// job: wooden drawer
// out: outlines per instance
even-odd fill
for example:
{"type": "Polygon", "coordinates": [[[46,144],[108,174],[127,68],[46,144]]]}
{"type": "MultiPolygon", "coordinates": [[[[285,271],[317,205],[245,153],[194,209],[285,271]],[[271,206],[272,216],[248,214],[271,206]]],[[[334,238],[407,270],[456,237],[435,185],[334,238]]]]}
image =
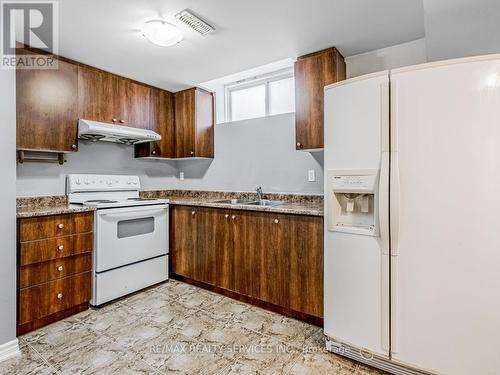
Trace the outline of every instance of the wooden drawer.
{"type": "Polygon", "coordinates": [[[29,265],[21,267],[20,272],[20,288],[24,288],[73,275],[88,271],[91,271],[92,263],[92,254],[90,253],[73,256],[36,264],[29,265]]]}
{"type": "Polygon", "coordinates": [[[93,233],[85,233],[74,235],[54,238],[37,241],[25,242],[20,243],[20,266],[53,260],[79,254],[92,252],[93,246],[93,233]]]}
{"type": "Polygon", "coordinates": [[[19,224],[20,226],[20,241],[31,241],[55,237],[67,236],[73,234],[89,232],[93,230],[93,212],[87,212],[85,213],[71,214],[21,219],[19,224]]]}
{"type": "Polygon", "coordinates": [[[91,272],[87,272],[72,276],[31,287],[20,290],[19,301],[19,319],[18,324],[24,324],[58,312],[89,301],[91,293],[91,272]]]}

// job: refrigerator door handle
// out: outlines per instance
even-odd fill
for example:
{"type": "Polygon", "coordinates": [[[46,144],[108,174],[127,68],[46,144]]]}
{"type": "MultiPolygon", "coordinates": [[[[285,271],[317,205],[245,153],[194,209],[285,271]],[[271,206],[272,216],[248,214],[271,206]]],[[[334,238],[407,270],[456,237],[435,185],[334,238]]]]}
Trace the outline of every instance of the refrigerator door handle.
{"type": "Polygon", "coordinates": [[[398,352],[399,342],[398,338],[399,334],[398,295],[398,274],[400,226],[400,176],[398,152],[398,112],[399,108],[398,97],[398,82],[391,77],[390,92],[391,97],[390,108],[391,113],[390,130],[390,143],[391,147],[390,158],[390,187],[389,191],[390,197],[389,202],[390,222],[389,226],[390,234],[390,324],[391,329],[390,346],[391,355],[398,352]]]}
{"type": "Polygon", "coordinates": [[[380,232],[380,246],[382,254],[381,277],[381,327],[382,331],[381,338],[381,344],[383,349],[389,352],[390,348],[390,332],[389,328],[390,314],[390,288],[389,284],[390,274],[389,257],[390,259],[389,240],[389,152],[382,152],[381,159],[381,166],[378,191],[378,217],[380,232]]]}
{"type": "Polygon", "coordinates": [[[399,255],[400,220],[400,177],[398,151],[398,101],[397,95],[398,87],[396,81],[391,81],[391,142],[390,165],[390,246],[390,251],[391,255],[399,255]]]}
{"type": "Polygon", "coordinates": [[[383,350],[390,352],[390,253],[389,238],[390,240],[389,203],[390,161],[390,108],[390,93],[388,77],[386,82],[380,84],[381,124],[381,144],[382,148],[380,173],[378,191],[378,215],[380,238],[380,244],[382,253],[381,278],[381,345],[383,350]]]}
{"type": "Polygon", "coordinates": [[[381,166],[378,191],[378,217],[380,232],[380,237],[382,254],[389,255],[389,176],[389,152],[383,152],[381,156],[381,166]]]}
{"type": "Polygon", "coordinates": [[[398,153],[392,151],[391,156],[390,188],[390,253],[395,256],[399,255],[400,220],[400,183],[398,153]]]}
{"type": "Polygon", "coordinates": [[[391,342],[390,347],[391,354],[399,353],[399,327],[398,304],[398,290],[397,290],[399,281],[398,278],[398,263],[399,259],[398,256],[390,256],[391,268],[391,281],[390,285],[391,301],[390,307],[391,319],[391,342]]]}

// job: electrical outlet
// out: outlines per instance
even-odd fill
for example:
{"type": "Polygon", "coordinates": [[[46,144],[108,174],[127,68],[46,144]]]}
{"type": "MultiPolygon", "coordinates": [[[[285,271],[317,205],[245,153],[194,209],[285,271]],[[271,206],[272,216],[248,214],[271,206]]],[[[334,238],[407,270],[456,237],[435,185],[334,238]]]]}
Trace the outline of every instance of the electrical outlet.
{"type": "Polygon", "coordinates": [[[309,171],[308,169],[308,181],[311,182],[315,182],[316,180],[315,171],[314,169],[310,169],[309,171]]]}
{"type": "Polygon", "coordinates": [[[179,172],[179,179],[182,181],[185,179],[184,172],[180,171],[182,172],[179,172]]]}

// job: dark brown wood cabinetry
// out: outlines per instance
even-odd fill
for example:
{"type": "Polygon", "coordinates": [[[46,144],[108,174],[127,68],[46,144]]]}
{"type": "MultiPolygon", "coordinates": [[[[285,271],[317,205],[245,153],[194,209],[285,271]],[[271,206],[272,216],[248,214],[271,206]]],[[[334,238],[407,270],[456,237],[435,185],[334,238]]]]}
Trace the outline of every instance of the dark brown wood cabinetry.
{"type": "Polygon", "coordinates": [[[228,291],[234,296],[245,297],[247,302],[253,302],[289,315],[319,323],[323,315],[323,220],[319,217],[182,206],[175,206],[172,210],[172,231],[171,242],[172,272],[186,281],[198,282],[205,286],[213,286],[216,291],[228,291]]]}
{"type": "Polygon", "coordinates": [[[177,158],[187,158],[191,157],[208,158],[214,158],[214,152],[214,94],[203,89],[199,88],[193,88],[174,93],[175,109],[175,154],[177,158]]]}
{"type": "MultiPolygon", "coordinates": [[[[61,57],[58,61],[58,69],[51,70],[33,69],[18,69],[16,82],[17,132],[17,149],[21,151],[42,151],[58,153],[78,151],[78,118],[100,122],[153,130],[162,136],[161,141],[137,145],[135,149],[135,157],[176,158],[214,158],[214,94],[200,88],[192,88],[174,94],[168,91],[157,88],[61,57]]],[[[62,153],[59,159],[62,164],[62,153]]]]}
{"type": "Polygon", "coordinates": [[[151,88],[150,94],[149,117],[149,129],[156,132],[161,135],[162,139],[157,142],[151,142],[140,144],[135,146],[135,157],[146,157],[171,158],[175,158],[174,106],[174,95],[167,91],[159,89],[151,88]]]}
{"type": "Polygon", "coordinates": [[[111,123],[115,116],[115,102],[113,76],[101,70],[85,66],[78,66],[78,91],[79,117],[84,119],[111,123]]]}
{"type": "Polygon", "coordinates": [[[323,148],[324,108],[324,88],[325,86],[345,79],[346,72],[344,59],[335,47],[299,57],[295,63],[294,69],[295,73],[295,110],[296,132],[296,150],[311,150],[323,148]]]}
{"type": "Polygon", "coordinates": [[[135,127],[148,128],[149,126],[150,87],[132,81],[88,66],[78,66],[78,91],[79,117],[83,119],[118,124],[135,127]]]}
{"type": "Polygon", "coordinates": [[[73,214],[21,219],[18,222],[18,300],[17,329],[18,335],[25,333],[88,308],[88,304],[91,297],[91,279],[93,236],[93,213],[78,213],[73,214]]]}
{"type": "Polygon", "coordinates": [[[170,227],[171,229],[171,242],[170,246],[171,262],[171,266],[173,271],[188,278],[197,279],[197,273],[196,265],[197,261],[197,219],[195,207],[177,206],[171,210],[172,215],[170,227]]]}
{"type": "Polygon", "coordinates": [[[150,104],[150,87],[118,76],[114,76],[114,84],[115,86],[114,93],[117,97],[117,102],[115,106],[115,116],[119,117],[118,121],[124,125],[145,129],[149,128],[150,104]]]}
{"type": "Polygon", "coordinates": [[[17,69],[16,74],[16,104],[17,126],[17,150],[25,150],[64,152],[77,151],[78,95],[78,75],[77,66],[64,61],[58,60],[58,69],[17,69]]]}

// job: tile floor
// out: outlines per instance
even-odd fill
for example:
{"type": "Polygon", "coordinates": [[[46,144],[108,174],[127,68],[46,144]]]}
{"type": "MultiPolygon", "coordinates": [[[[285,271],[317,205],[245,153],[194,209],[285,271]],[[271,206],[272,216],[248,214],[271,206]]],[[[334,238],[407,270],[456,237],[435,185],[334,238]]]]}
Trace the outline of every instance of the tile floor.
{"type": "Polygon", "coordinates": [[[381,372],[324,351],[324,339],[320,328],[254,307],[187,284],[172,280],[100,308],[92,309],[20,337],[21,356],[0,363],[0,374],[237,374],[352,374],[375,375],[381,372]]]}

